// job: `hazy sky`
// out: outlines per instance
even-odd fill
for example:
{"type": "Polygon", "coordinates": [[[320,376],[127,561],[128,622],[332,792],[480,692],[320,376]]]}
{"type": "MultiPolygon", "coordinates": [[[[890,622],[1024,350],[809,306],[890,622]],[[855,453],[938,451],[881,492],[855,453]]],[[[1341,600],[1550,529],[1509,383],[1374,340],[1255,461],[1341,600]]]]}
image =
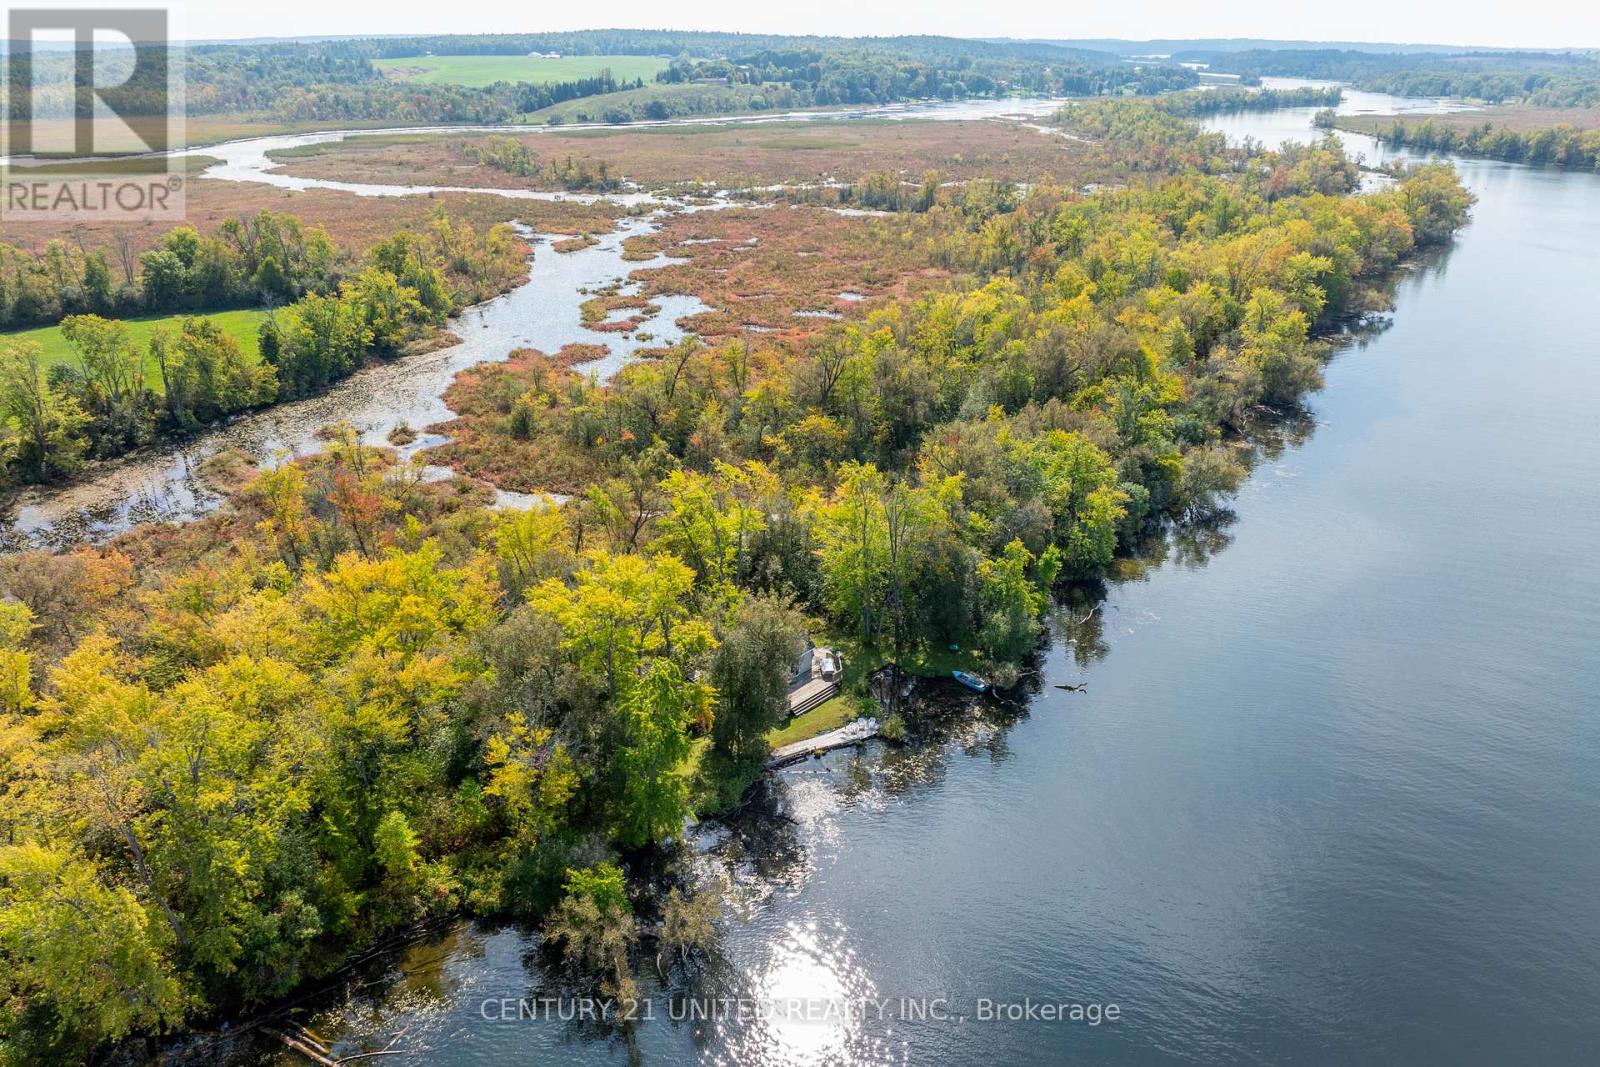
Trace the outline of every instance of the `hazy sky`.
{"type": "Polygon", "coordinates": [[[190,39],[348,34],[524,32],[603,27],[639,27],[849,35],[922,33],[977,37],[1233,37],[1420,42],[1518,46],[1600,47],[1600,3],[1593,0],[1340,0],[1316,4],[1287,0],[1117,0],[1095,3],[1025,0],[982,4],[941,0],[888,3],[857,0],[801,0],[797,3],[738,0],[612,0],[606,3],[404,0],[188,0],[184,18],[190,39]]]}

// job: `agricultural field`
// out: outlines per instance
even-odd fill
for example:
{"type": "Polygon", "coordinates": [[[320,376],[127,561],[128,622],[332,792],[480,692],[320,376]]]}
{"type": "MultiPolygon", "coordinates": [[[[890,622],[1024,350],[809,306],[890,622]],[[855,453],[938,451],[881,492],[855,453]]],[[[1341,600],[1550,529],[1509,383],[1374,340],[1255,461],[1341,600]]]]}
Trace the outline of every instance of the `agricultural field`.
{"type": "MultiPolygon", "coordinates": [[[[259,358],[257,330],[267,312],[257,309],[246,309],[201,314],[196,316],[216,323],[252,358],[259,358]]],[[[41,345],[47,366],[72,362],[77,358],[58,325],[54,325],[0,334],[0,347],[20,341],[32,341],[41,345]]],[[[135,340],[142,346],[147,345],[151,336],[161,329],[176,332],[183,315],[154,315],[127,320],[135,340]]],[[[160,376],[154,360],[148,360],[146,368],[146,379],[153,386],[159,388],[160,376]]]]}
{"type": "Polygon", "coordinates": [[[538,84],[557,84],[596,76],[608,68],[617,82],[627,82],[642,79],[648,82],[669,65],[665,58],[634,55],[574,55],[556,59],[503,55],[446,55],[374,60],[374,65],[392,78],[430,84],[449,84],[478,89],[498,82],[538,84]]]}

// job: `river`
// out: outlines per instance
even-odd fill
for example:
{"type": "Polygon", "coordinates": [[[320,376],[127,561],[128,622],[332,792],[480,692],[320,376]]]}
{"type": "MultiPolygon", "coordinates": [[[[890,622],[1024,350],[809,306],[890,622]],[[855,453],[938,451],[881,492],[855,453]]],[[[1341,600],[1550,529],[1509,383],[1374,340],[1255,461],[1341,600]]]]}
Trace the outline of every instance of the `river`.
{"type": "MultiPolygon", "coordinates": [[[[622,1030],[504,1016],[503,1000],[556,993],[531,932],[464,925],[380,964],[377,978],[314,1016],[314,1029],[352,1052],[361,1039],[420,1051],[383,1060],[444,1065],[571,1063],[1584,1063],[1600,1058],[1600,849],[1600,496],[1594,492],[1600,364],[1590,302],[1600,286],[1600,175],[1456,160],[1479,204],[1457,243],[1401,280],[1392,324],[1336,356],[1308,434],[1261,465],[1235,501],[1235,521],[1110,591],[1092,623],[1064,619],[1042,665],[1044,680],[1086,682],[1084,694],[1044,687],[1023,712],[975,719],[946,744],[833,755],[780,773],[771,786],[778,818],[748,830],[705,829],[697,839],[711,867],[726,867],[750,902],[745,920],[724,923],[719,963],[688,987],[694,992],[888,1000],[887,1009],[818,1017],[674,1023],[668,1001],[653,1002],[655,1018],[622,1030]],[[982,1021],[981,999],[1116,1003],[1116,1022],[982,1021]],[[934,998],[927,1011],[961,1017],[915,1020],[898,998],[934,998]]],[[[1309,109],[1218,117],[1216,128],[1269,141],[1312,136],[1309,109]]],[[[1351,138],[1371,162],[1387,155],[1374,143],[1351,138]]]]}

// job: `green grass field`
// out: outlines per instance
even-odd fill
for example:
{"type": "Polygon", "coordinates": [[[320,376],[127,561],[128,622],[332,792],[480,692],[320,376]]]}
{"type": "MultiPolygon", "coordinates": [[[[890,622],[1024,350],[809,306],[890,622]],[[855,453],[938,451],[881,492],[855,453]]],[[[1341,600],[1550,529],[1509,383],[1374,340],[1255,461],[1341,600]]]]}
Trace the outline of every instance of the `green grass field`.
{"type": "MultiPolygon", "coordinates": [[[[244,352],[254,358],[259,358],[257,327],[266,314],[263,310],[248,309],[205,314],[197,316],[215,322],[230,336],[238,342],[244,352]]],[[[24,339],[41,345],[47,365],[76,361],[76,356],[57,325],[0,334],[0,347],[24,339]]],[[[146,346],[152,334],[164,327],[176,331],[181,315],[143,317],[127,320],[138,345],[146,346]]],[[[159,371],[154,361],[148,360],[146,370],[147,381],[154,387],[160,388],[159,371]]]]}
{"type": "Polygon", "coordinates": [[[374,65],[391,76],[420,82],[482,87],[499,81],[549,84],[573,81],[598,75],[602,69],[609,68],[618,83],[641,78],[648,82],[668,66],[668,60],[647,56],[564,56],[559,59],[543,59],[524,56],[490,55],[428,56],[375,60],[374,65]]]}

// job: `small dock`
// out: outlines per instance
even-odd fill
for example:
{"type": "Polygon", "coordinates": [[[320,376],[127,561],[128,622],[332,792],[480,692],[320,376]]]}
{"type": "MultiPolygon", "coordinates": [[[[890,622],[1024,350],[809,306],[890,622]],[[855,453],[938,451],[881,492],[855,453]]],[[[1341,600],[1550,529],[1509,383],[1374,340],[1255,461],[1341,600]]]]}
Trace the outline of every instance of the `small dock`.
{"type": "Polygon", "coordinates": [[[786,745],[772,751],[766,764],[766,769],[773,770],[795,763],[830,750],[855,745],[879,736],[880,724],[876,718],[862,718],[818,736],[786,745]]]}

